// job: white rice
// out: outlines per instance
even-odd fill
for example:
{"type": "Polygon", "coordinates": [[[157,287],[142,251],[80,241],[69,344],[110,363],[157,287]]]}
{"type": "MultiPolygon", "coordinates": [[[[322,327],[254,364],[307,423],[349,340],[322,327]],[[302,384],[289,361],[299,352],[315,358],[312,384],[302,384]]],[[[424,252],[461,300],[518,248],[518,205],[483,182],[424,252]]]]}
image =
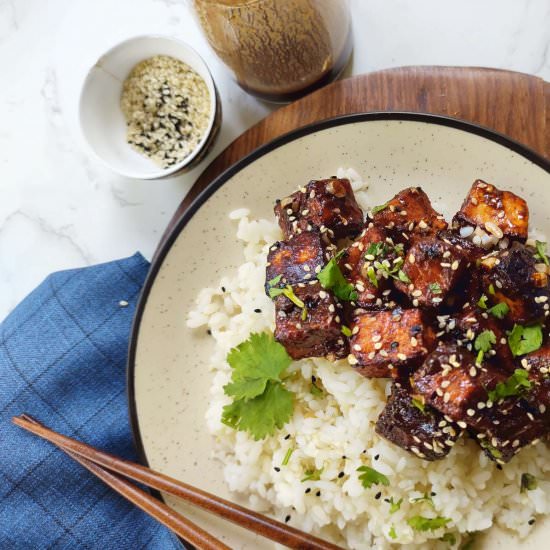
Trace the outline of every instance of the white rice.
{"type": "MultiPolygon", "coordinates": [[[[543,443],[524,449],[499,471],[477,445],[466,437],[460,439],[446,458],[435,462],[421,460],[378,436],[373,427],[385,403],[390,381],[364,378],[351,369],[347,361],[330,362],[320,357],[293,362],[289,370],[298,374],[286,385],[297,394],[295,411],[291,420],[280,432],[261,441],[223,425],[220,420],[223,406],[231,401],[222,391],[232,372],[225,359],[228,350],[247,339],[250,333],[274,329],[274,306],[263,290],[268,247],[282,236],[275,221],[250,219],[247,208],[231,212],[230,218],[238,222],[237,237],[243,244],[245,262],[234,272],[221,279],[217,288],[205,288],[199,294],[195,308],[188,316],[189,327],[209,327],[216,343],[210,366],[214,373],[211,402],[206,417],[208,427],[215,440],[215,452],[222,465],[229,489],[249,496],[249,506],[283,520],[290,515],[290,524],[353,549],[385,549],[400,544],[405,548],[449,548],[449,543],[437,541],[447,532],[454,532],[457,543],[468,538],[467,533],[488,529],[495,523],[513,530],[521,537],[526,537],[533,527],[528,523],[539,514],[550,514],[550,482],[544,480],[550,472],[550,448],[543,443]],[[444,516],[453,520],[444,528],[426,532],[413,531],[406,520],[417,515],[428,517],[444,516]],[[370,466],[389,477],[390,485],[363,489],[356,471],[361,464],[370,466]],[[538,479],[538,488],[520,493],[521,473],[530,473],[538,479]],[[305,470],[322,469],[321,480],[302,482],[305,470]],[[321,397],[310,394],[312,374],[325,389],[321,397]],[[388,498],[403,501],[399,510],[390,516],[388,498]],[[434,492],[433,504],[410,500],[434,492]],[[294,450],[286,467],[281,464],[290,447],[294,450]],[[394,541],[388,536],[392,526],[397,537],[394,541]]],[[[339,169],[337,177],[349,177],[361,207],[368,210],[367,193],[356,171],[339,169]]]]}

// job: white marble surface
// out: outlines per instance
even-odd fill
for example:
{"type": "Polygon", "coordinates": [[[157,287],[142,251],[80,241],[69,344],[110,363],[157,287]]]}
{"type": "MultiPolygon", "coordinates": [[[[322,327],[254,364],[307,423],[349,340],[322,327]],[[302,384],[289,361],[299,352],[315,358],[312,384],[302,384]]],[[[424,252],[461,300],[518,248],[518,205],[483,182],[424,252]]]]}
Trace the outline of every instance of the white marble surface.
{"type": "MultiPolygon", "coordinates": [[[[210,51],[184,0],[0,0],[0,320],[51,271],[100,262],[132,254],[137,249],[149,258],[175,208],[209,160],[239,134],[273,109],[242,92],[210,51]],[[86,71],[103,51],[124,38],[149,32],[175,36],[189,42],[203,55],[214,75],[222,96],[224,117],[220,138],[210,156],[193,172],[168,181],[145,182],[129,180],[116,176],[87,154],[80,138],[76,112],[79,90],[86,71]]],[[[356,47],[351,72],[355,74],[387,67],[416,64],[477,65],[511,69],[535,74],[550,80],[550,0],[351,0],[356,47]]]]}

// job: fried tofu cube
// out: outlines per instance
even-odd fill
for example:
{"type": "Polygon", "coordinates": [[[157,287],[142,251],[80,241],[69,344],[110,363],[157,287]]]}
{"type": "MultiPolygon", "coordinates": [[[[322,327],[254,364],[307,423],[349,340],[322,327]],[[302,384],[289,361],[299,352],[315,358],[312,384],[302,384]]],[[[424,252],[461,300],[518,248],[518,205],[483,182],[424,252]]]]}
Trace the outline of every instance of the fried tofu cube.
{"type": "Polygon", "coordinates": [[[433,344],[434,338],[432,329],[423,319],[420,311],[415,309],[407,310],[397,308],[392,311],[365,312],[355,317],[351,325],[350,352],[349,360],[359,373],[367,377],[391,377],[398,378],[406,375],[409,369],[414,368],[425,358],[433,344]]]}
{"type": "Polygon", "coordinates": [[[410,187],[401,191],[396,195],[375,213],[371,215],[374,224],[392,230],[398,234],[405,234],[407,239],[410,233],[428,235],[447,229],[447,223],[442,215],[433,209],[430,200],[424,191],[419,187],[410,187]]]}
{"type": "Polygon", "coordinates": [[[484,288],[493,288],[493,293],[489,296],[492,303],[506,303],[509,309],[505,319],[509,324],[514,323],[520,324],[544,320],[549,315],[550,307],[550,291],[548,274],[536,270],[535,249],[515,241],[509,249],[502,250],[481,260],[482,277],[484,288]]]}
{"type": "Polygon", "coordinates": [[[482,367],[477,366],[474,355],[468,350],[453,343],[442,343],[428,356],[421,367],[414,373],[412,383],[413,389],[425,398],[426,402],[454,421],[462,425],[478,410],[478,404],[488,402],[488,391],[507,378],[505,374],[489,364],[484,363],[482,367]]]}
{"type": "Polygon", "coordinates": [[[479,226],[489,233],[498,238],[507,237],[524,241],[527,237],[528,231],[529,211],[526,201],[513,193],[499,190],[493,185],[482,180],[475,180],[460,210],[453,218],[453,227],[473,226],[479,226]]]}
{"type": "Polygon", "coordinates": [[[442,414],[428,405],[424,406],[422,410],[414,405],[410,391],[398,383],[394,383],[391,393],[383,410],[376,423],[376,432],[396,445],[420,458],[431,461],[442,459],[447,455],[463,431],[455,424],[444,419],[442,414]]]}
{"type": "Polygon", "coordinates": [[[386,231],[382,228],[371,225],[360,234],[357,240],[346,249],[339,263],[340,268],[346,279],[354,285],[358,296],[354,301],[357,307],[368,309],[385,309],[394,308],[396,304],[392,297],[390,281],[382,277],[377,278],[372,266],[370,278],[368,270],[375,259],[381,260],[389,258],[390,261],[396,257],[395,248],[391,239],[386,231]]]}
{"type": "Polygon", "coordinates": [[[426,237],[415,241],[406,255],[402,270],[408,282],[398,279],[395,283],[396,288],[408,296],[415,307],[439,307],[449,292],[457,283],[466,265],[463,255],[453,246],[434,237],[426,237]]]}
{"type": "Polygon", "coordinates": [[[321,357],[326,356],[332,359],[341,358],[347,355],[348,351],[347,342],[342,333],[341,305],[331,292],[323,289],[317,281],[306,283],[299,283],[292,288],[297,300],[293,301],[284,295],[277,296],[275,300],[276,318],[275,338],[285,347],[289,355],[294,359],[300,359],[308,357],[321,357]],[[296,301],[300,302],[304,307],[297,305],[296,301]]]}
{"type": "Polygon", "coordinates": [[[357,203],[350,182],[346,179],[331,178],[323,180],[313,180],[294,194],[277,202],[274,210],[280,226],[286,239],[293,234],[316,228],[335,240],[356,235],[362,230],[364,219],[363,212],[357,203]]]}
{"type": "Polygon", "coordinates": [[[535,415],[540,417],[547,427],[550,429],[550,345],[546,342],[542,347],[522,358],[519,362],[519,367],[528,370],[529,374],[529,379],[533,385],[526,398],[535,411],[535,415]]]}
{"type": "Polygon", "coordinates": [[[267,295],[272,286],[283,287],[287,285],[293,285],[300,282],[307,282],[311,280],[315,280],[317,275],[330,258],[333,246],[326,244],[318,231],[306,231],[285,241],[280,241],[271,246],[268,254],[266,272],[266,283],[265,287],[267,295]]]}

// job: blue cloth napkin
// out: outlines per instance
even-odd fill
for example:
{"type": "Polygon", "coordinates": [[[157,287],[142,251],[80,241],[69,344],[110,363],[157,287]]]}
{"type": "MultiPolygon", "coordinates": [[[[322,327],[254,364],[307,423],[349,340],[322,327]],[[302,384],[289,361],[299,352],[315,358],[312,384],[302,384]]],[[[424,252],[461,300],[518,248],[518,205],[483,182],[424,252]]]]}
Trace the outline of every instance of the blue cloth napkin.
{"type": "Polygon", "coordinates": [[[52,445],[11,424],[12,416],[27,412],[55,430],[131,460],[136,460],[128,420],[125,379],[128,338],[135,305],[149,266],[140,253],[129,258],[91,267],[52,274],[16,308],[0,326],[0,548],[14,550],[67,549],[133,549],[181,550],[182,546],[173,534],[117,494],[52,445]]]}

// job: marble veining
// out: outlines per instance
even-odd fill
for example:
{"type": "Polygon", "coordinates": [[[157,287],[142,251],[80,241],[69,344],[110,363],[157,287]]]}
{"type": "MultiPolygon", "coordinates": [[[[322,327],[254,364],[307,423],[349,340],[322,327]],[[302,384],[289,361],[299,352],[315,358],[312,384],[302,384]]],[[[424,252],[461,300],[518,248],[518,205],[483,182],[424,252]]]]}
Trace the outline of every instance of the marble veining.
{"type": "MultiPolygon", "coordinates": [[[[0,320],[51,271],[86,265],[128,255],[139,249],[149,259],[173,212],[198,175],[210,160],[238,135],[274,109],[242,92],[208,47],[185,0],[98,0],[77,3],[71,0],[0,0],[0,112],[2,123],[0,127],[0,258],[0,320]],[[189,42],[204,57],[216,80],[223,103],[223,124],[217,144],[201,165],[190,173],[170,180],[146,182],[117,177],[91,156],[80,136],[77,113],[80,86],[87,70],[106,49],[124,38],[149,32],[174,36],[189,42]]],[[[546,0],[455,0],[451,2],[399,0],[385,2],[378,0],[351,0],[355,47],[353,61],[345,74],[356,74],[388,67],[416,64],[482,65],[528,72],[550,80],[550,2],[546,0]]]]}

